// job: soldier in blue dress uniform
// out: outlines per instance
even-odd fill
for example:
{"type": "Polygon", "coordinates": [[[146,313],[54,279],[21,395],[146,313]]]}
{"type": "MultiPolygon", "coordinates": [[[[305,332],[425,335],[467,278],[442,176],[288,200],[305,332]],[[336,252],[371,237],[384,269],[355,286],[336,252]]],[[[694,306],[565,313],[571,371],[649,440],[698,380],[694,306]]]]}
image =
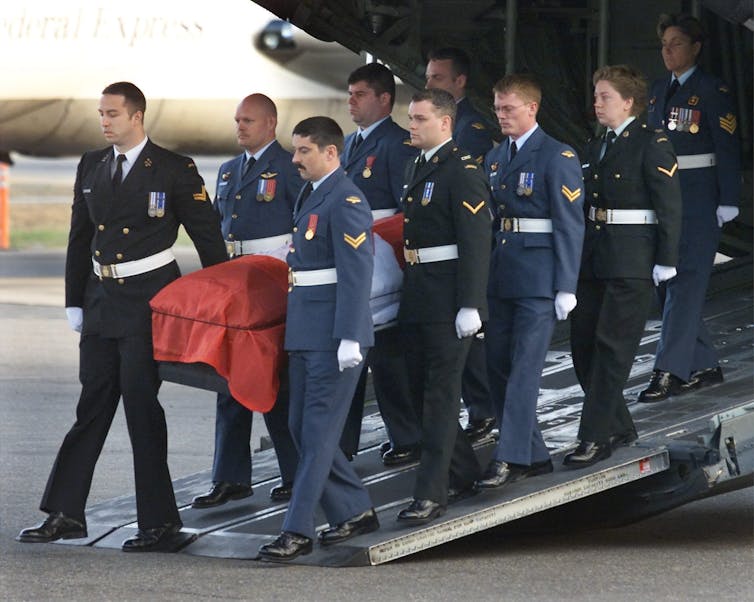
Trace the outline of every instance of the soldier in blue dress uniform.
{"type": "Polygon", "coordinates": [[[495,240],[491,258],[488,297],[490,312],[486,335],[487,361],[491,395],[497,411],[500,436],[494,455],[481,479],[476,484],[478,489],[492,489],[520,479],[550,472],[553,466],[538,425],[536,410],[541,375],[556,319],[564,320],[576,304],[576,289],[584,229],[582,175],[579,160],[573,149],[547,135],[537,124],[536,117],[541,101],[541,88],[533,76],[512,74],[504,77],[494,87],[494,106],[502,132],[508,138],[486,156],[485,166],[496,209],[495,240]]]}
{"type": "MultiPolygon", "coordinates": [[[[251,94],[239,103],[235,115],[237,141],[245,152],[220,166],[214,207],[220,216],[222,232],[231,257],[253,254],[268,254],[284,258],[292,231],[293,205],[303,183],[291,161],[291,154],[283,149],[276,139],[277,109],[272,100],[261,94],[251,94]]],[[[193,508],[209,508],[252,495],[251,478],[252,467],[250,441],[253,413],[227,394],[220,393],[217,398],[215,436],[215,449],[212,476],[213,485],[208,493],[195,497],[192,503],[193,508]]],[[[289,500],[296,467],[297,454],[288,430],[288,394],[287,379],[282,378],[280,392],[273,408],[263,416],[276,452],[282,484],[271,489],[270,496],[275,501],[289,500]]]]}
{"type": "MultiPolygon", "coordinates": [[[[470,72],[470,61],[466,52],[459,48],[449,47],[429,51],[426,72],[426,87],[442,89],[452,94],[456,102],[456,113],[453,130],[453,140],[465,154],[470,154],[475,161],[481,165],[485,156],[493,147],[492,135],[482,116],[474,107],[466,96],[466,89],[470,72]]],[[[462,387],[462,398],[468,410],[468,422],[465,432],[471,441],[477,441],[489,435],[495,424],[495,412],[490,395],[487,377],[483,326],[482,330],[473,339],[464,371],[462,387]]]]}
{"type": "MultiPolygon", "coordinates": [[[[375,220],[387,217],[401,211],[400,204],[404,173],[407,162],[415,158],[418,152],[410,143],[409,133],[392,120],[391,113],[395,98],[395,79],[391,71],[381,63],[371,63],[355,69],[348,77],[349,111],[358,128],[346,137],[341,162],[348,176],[365,195],[375,220]]],[[[406,370],[404,349],[398,327],[376,330],[375,342],[366,363],[371,369],[376,399],[389,437],[389,443],[382,452],[385,465],[393,466],[417,460],[420,435],[420,421],[410,394],[406,370]]],[[[364,396],[367,372],[365,365],[344,431],[341,446],[348,456],[357,453],[364,403],[364,396]]]]}
{"type": "Polygon", "coordinates": [[[648,110],[648,126],[664,129],[677,154],[683,202],[683,214],[678,275],[657,289],[662,311],[662,330],[655,361],[654,371],[647,389],[638,396],[640,402],[655,402],[708,385],[722,382],[723,376],[712,340],[702,320],[704,300],[723,224],[737,217],[740,198],[740,158],[736,111],[729,87],[717,78],[702,71],[697,64],[704,40],[703,26],[696,18],[686,15],[662,15],[659,22],[658,33],[662,43],[662,57],[669,74],[652,85],[648,110]]]}
{"type": "Polygon", "coordinates": [[[367,491],[339,446],[339,441],[361,371],[361,364],[374,340],[372,319],[369,301],[373,267],[372,216],[364,195],[348,178],[340,166],[339,155],[343,148],[343,134],[336,122],[326,117],[312,117],[299,123],[293,130],[294,163],[307,183],[298,198],[294,212],[293,241],[287,259],[289,266],[289,290],[286,325],[285,346],[289,353],[290,405],[290,430],[299,453],[299,462],[294,481],[295,485],[280,534],[274,541],[262,546],[258,554],[265,560],[286,560],[311,552],[315,533],[315,509],[320,504],[331,526],[320,533],[320,543],[330,545],[379,528],[379,523],[367,491]]]}

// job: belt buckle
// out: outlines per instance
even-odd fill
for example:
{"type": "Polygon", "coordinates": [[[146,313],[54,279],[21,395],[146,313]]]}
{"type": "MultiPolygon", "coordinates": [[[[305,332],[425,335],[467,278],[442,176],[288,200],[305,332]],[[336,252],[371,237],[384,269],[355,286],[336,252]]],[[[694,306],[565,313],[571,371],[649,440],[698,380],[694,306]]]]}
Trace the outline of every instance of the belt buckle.
{"type": "Polygon", "coordinates": [[[100,265],[101,278],[115,278],[114,270],[114,266],[110,265],[100,265]]]}
{"type": "Polygon", "coordinates": [[[595,212],[595,219],[596,221],[605,222],[607,221],[607,210],[601,208],[597,208],[595,212]]]}
{"type": "Polygon", "coordinates": [[[413,249],[404,249],[404,258],[410,265],[414,265],[419,263],[419,258],[417,250],[413,249]]]}
{"type": "Polygon", "coordinates": [[[513,231],[513,225],[514,223],[512,218],[504,218],[503,221],[503,231],[509,232],[508,231],[513,231]]]}
{"type": "Polygon", "coordinates": [[[291,268],[289,268],[288,271],[288,292],[292,291],[295,284],[294,276],[293,272],[291,268]]]}
{"type": "Polygon", "coordinates": [[[236,253],[235,248],[235,241],[226,241],[226,251],[229,257],[230,258],[231,258],[235,257],[236,253]]]}

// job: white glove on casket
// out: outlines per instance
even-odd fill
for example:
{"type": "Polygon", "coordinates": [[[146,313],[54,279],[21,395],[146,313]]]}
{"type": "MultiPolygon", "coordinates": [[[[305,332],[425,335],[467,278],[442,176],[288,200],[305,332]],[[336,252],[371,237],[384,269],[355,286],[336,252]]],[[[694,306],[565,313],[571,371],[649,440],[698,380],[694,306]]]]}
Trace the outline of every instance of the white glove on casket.
{"type": "Polygon", "coordinates": [[[719,228],[721,227],[726,223],[734,219],[738,216],[739,212],[739,208],[735,206],[721,205],[716,208],[716,215],[719,228]]]}
{"type": "Polygon", "coordinates": [[[360,350],[359,343],[355,341],[346,339],[341,339],[337,352],[338,365],[341,372],[345,369],[356,367],[363,359],[360,350]]]}
{"type": "Polygon", "coordinates": [[[677,271],[675,267],[669,266],[655,265],[653,269],[652,276],[655,286],[657,286],[662,282],[669,280],[677,275],[677,271]]]}
{"type": "Polygon", "coordinates": [[[82,331],[83,319],[83,309],[79,307],[66,307],[65,309],[67,318],[70,328],[74,331],[79,333],[82,331]]]}
{"type": "Polygon", "coordinates": [[[482,324],[478,309],[474,308],[460,308],[455,319],[455,327],[458,338],[460,339],[471,336],[480,330],[482,324]]]}
{"type": "Polygon", "coordinates": [[[555,298],[554,303],[555,311],[557,320],[565,320],[571,311],[576,307],[577,303],[576,295],[573,293],[558,291],[555,298]]]}

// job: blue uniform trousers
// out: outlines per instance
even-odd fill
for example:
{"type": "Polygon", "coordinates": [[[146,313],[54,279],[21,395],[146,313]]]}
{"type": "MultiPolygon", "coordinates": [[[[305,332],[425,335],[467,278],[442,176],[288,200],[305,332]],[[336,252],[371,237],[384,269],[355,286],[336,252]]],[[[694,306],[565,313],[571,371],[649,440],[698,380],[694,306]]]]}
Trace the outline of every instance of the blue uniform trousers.
{"type": "MultiPolygon", "coordinates": [[[[222,393],[217,396],[215,436],[215,447],[212,476],[213,483],[224,482],[248,484],[251,482],[252,465],[250,443],[253,418],[253,413],[230,396],[222,393]]],[[[281,385],[274,407],[268,412],[263,414],[266,426],[276,452],[282,483],[292,483],[297,465],[297,452],[288,428],[288,415],[289,395],[287,379],[281,379],[281,385]]]]}
{"type": "Polygon", "coordinates": [[[299,463],[294,480],[295,484],[282,529],[312,538],[315,534],[314,518],[317,505],[321,504],[328,522],[334,526],[371,508],[372,504],[367,490],[339,447],[339,441],[361,371],[361,366],[339,372],[336,351],[292,351],[289,355],[290,407],[289,422],[290,431],[299,454],[299,463]]]}
{"type": "Polygon", "coordinates": [[[555,323],[553,300],[549,298],[507,298],[488,297],[490,312],[485,335],[490,392],[496,410],[500,435],[494,460],[524,465],[547,461],[550,457],[538,426],[536,410],[541,376],[555,323]]]}
{"type": "Polygon", "coordinates": [[[658,296],[662,312],[662,331],[656,354],[655,369],[669,372],[687,382],[692,372],[718,366],[718,357],[709,334],[703,322],[702,313],[708,284],[720,238],[721,231],[713,217],[701,219],[683,219],[677,276],[658,287],[658,296]]]}

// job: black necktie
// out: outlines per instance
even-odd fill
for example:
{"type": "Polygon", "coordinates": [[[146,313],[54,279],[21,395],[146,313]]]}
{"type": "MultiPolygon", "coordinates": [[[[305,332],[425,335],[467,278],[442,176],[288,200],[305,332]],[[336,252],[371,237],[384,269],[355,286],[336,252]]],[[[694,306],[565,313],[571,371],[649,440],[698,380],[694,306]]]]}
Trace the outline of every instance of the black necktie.
{"type": "Polygon", "coordinates": [[[672,83],[671,83],[666,92],[665,99],[665,105],[667,106],[668,102],[680,87],[680,83],[678,79],[673,79],[672,83]]]}
{"type": "Polygon", "coordinates": [[[245,162],[242,172],[242,177],[245,177],[247,174],[251,169],[251,167],[255,164],[256,160],[253,156],[251,156],[245,162]]]}
{"type": "Polygon", "coordinates": [[[118,154],[116,161],[116,168],[113,175],[112,180],[113,189],[117,191],[120,187],[123,177],[123,164],[126,159],[126,154],[118,154]]]}
{"type": "Polygon", "coordinates": [[[354,156],[356,152],[356,151],[363,141],[363,138],[359,132],[356,137],[351,147],[350,153],[349,154],[349,158],[354,156]]]}
{"type": "Polygon", "coordinates": [[[512,162],[515,157],[517,153],[517,146],[515,141],[511,141],[510,148],[510,162],[512,162]]]}
{"type": "Polygon", "coordinates": [[[301,190],[295,205],[294,211],[294,215],[298,214],[303,204],[313,190],[313,186],[312,182],[307,182],[301,190]]]}
{"type": "Polygon", "coordinates": [[[417,162],[417,170],[421,169],[426,163],[426,158],[424,153],[421,153],[417,162]]]}
{"type": "Polygon", "coordinates": [[[608,130],[605,134],[600,154],[600,159],[602,159],[606,153],[608,146],[612,144],[616,137],[616,133],[612,130],[608,130]]]}

